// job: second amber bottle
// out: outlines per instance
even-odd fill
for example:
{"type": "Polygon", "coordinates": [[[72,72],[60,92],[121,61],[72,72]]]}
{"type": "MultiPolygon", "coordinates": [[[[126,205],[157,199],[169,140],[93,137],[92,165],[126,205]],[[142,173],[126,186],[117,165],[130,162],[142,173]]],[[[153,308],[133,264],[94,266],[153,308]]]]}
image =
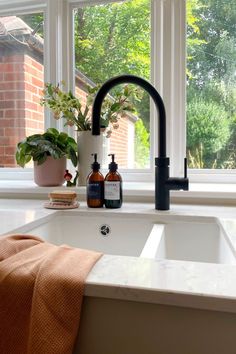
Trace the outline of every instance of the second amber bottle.
{"type": "Polygon", "coordinates": [[[122,194],[122,180],[121,175],[118,173],[117,168],[118,170],[118,165],[115,161],[115,156],[116,155],[112,154],[107,155],[112,157],[112,161],[109,165],[109,171],[105,178],[104,187],[105,188],[104,195],[104,203],[106,208],[121,208],[123,199],[122,194]]]}

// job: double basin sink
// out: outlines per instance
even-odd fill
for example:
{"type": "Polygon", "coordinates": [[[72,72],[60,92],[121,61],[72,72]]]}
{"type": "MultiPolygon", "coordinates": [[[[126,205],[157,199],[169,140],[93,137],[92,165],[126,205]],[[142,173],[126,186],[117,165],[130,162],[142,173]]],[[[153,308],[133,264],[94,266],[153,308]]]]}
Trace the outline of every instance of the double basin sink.
{"type": "Polygon", "coordinates": [[[116,213],[76,211],[59,211],[38,221],[27,225],[21,230],[16,230],[29,234],[41,237],[46,241],[57,245],[66,244],[75,247],[90,249],[107,254],[149,258],[159,260],[172,260],[181,261],[202,262],[224,264],[236,264],[236,255],[232,240],[226,232],[219,219],[211,217],[179,216],[175,215],[155,215],[116,213]]]}

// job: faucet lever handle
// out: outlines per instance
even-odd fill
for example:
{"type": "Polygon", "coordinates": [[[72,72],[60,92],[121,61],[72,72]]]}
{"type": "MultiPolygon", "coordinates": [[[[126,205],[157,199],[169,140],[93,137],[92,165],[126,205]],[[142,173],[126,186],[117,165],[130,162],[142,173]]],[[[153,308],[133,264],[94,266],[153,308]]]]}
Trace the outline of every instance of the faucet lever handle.
{"type": "Polygon", "coordinates": [[[184,178],[187,178],[187,159],[185,156],[184,161],[184,178]]]}

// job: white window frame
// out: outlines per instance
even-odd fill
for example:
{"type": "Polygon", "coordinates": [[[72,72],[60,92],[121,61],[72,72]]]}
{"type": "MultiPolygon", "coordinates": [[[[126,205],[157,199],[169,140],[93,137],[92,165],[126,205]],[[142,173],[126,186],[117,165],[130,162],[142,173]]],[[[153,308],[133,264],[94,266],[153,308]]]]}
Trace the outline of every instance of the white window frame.
{"type": "MultiPolygon", "coordinates": [[[[151,41],[151,81],[161,95],[165,104],[167,116],[167,154],[170,158],[170,174],[176,176],[183,176],[183,159],[186,153],[186,77],[185,73],[186,67],[186,17],[185,12],[186,0],[152,0],[151,17],[152,24],[151,41]],[[159,59],[157,64],[155,58],[159,59]]],[[[118,0],[89,0],[85,1],[71,0],[12,0],[9,5],[9,0],[0,0],[0,16],[30,13],[44,11],[45,21],[44,61],[45,73],[45,82],[59,83],[63,78],[66,84],[66,88],[74,89],[74,56],[73,33],[73,9],[80,6],[113,2],[118,0]]],[[[156,112],[152,104],[150,124],[151,138],[151,159],[153,163],[150,169],[144,170],[120,170],[126,181],[154,181],[154,158],[157,154],[157,121],[156,112]]],[[[189,174],[190,182],[227,182],[236,183],[236,170],[194,170],[190,169],[189,174]]],[[[0,173],[0,179],[32,179],[32,169],[11,169],[5,168],[0,173]]],[[[56,127],[63,130],[63,122],[55,120],[46,109],[45,127],[56,127]]]]}

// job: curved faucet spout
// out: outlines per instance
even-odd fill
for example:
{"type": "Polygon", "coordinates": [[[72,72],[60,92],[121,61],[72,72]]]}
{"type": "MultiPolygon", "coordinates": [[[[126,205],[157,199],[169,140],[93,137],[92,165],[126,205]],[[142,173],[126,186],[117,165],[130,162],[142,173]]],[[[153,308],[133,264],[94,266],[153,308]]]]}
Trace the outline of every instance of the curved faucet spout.
{"type": "Polygon", "coordinates": [[[119,84],[126,83],[136,84],[141,87],[150,94],[152,98],[159,113],[159,137],[158,141],[159,151],[159,157],[166,157],[166,116],[165,109],[163,101],[161,97],[154,87],[147,81],[139,77],[132,75],[123,75],[112,78],[104,83],[104,84],[99,90],[95,98],[93,106],[92,117],[92,135],[100,135],[100,121],[101,109],[103,101],[108,92],[115,86],[119,84]]]}
{"type": "Polygon", "coordinates": [[[166,155],[166,117],[164,104],[162,98],[153,86],[145,80],[139,77],[131,75],[121,75],[113,78],[107,81],[99,90],[95,98],[92,113],[92,135],[100,135],[100,121],[101,109],[103,101],[108,92],[115,86],[119,84],[126,83],[136,84],[140,86],[149,93],[153,100],[159,113],[159,128],[158,135],[159,153],[157,158],[155,158],[155,208],[158,210],[168,210],[170,203],[170,190],[179,190],[181,189],[188,190],[187,163],[185,160],[185,174],[184,178],[169,178],[169,159],[166,155]]]}

